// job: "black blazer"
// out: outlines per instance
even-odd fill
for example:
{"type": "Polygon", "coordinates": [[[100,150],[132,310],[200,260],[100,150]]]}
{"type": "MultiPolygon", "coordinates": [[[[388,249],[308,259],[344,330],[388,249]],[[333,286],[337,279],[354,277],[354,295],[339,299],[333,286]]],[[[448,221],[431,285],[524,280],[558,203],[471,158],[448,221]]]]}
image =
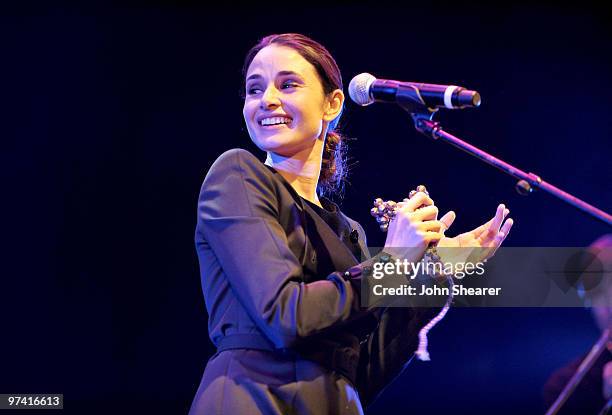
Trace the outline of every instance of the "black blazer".
{"type": "MultiPolygon", "coordinates": [[[[264,164],[246,150],[232,149],[221,155],[210,169],[203,183],[199,199],[196,243],[206,307],[209,314],[209,336],[217,347],[226,337],[243,334],[261,334],[275,349],[296,350],[306,360],[309,352],[341,348],[351,351],[358,360],[358,376],[352,379],[365,407],[405,366],[416,351],[418,330],[436,314],[439,309],[379,308],[361,308],[360,301],[362,271],[379,258],[370,258],[363,229],[359,223],[345,216],[352,228],[358,232],[358,242],[363,258],[355,258],[351,251],[278,172],[264,164]]],[[[210,378],[200,386],[199,394],[212,383],[210,378]]]]}

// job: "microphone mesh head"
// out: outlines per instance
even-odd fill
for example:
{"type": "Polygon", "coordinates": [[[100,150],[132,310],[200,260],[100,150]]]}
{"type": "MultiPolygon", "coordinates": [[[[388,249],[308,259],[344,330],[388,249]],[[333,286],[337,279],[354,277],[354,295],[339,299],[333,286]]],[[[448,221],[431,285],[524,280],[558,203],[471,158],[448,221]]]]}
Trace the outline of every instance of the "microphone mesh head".
{"type": "Polygon", "coordinates": [[[372,104],[374,100],[370,95],[369,91],[372,84],[376,79],[374,76],[368,73],[361,73],[352,79],[349,85],[349,95],[354,102],[359,105],[364,106],[372,104]]]}

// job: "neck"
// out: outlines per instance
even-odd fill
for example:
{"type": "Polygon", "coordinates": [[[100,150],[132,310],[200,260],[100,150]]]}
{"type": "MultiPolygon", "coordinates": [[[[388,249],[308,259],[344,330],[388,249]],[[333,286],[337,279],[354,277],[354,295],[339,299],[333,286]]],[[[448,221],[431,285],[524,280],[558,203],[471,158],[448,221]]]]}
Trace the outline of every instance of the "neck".
{"type": "Polygon", "coordinates": [[[300,196],[320,206],[321,206],[316,190],[320,174],[323,149],[323,141],[317,139],[312,147],[300,151],[290,156],[283,156],[272,152],[268,152],[265,164],[272,167],[280,173],[288,182],[300,196]]]}

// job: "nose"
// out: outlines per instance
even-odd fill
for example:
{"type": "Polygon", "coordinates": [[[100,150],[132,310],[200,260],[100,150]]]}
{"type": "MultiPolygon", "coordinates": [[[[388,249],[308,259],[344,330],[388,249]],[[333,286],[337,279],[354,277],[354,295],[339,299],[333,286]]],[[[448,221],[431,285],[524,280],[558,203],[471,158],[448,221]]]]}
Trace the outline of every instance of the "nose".
{"type": "Polygon", "coordinates": [[[280,102],[278,94],[278,90],[273,86],[269,86],[264,92],[261,98],[260,103],[260,109],[272,109],[276,108],[280,106],[280,102]]]}

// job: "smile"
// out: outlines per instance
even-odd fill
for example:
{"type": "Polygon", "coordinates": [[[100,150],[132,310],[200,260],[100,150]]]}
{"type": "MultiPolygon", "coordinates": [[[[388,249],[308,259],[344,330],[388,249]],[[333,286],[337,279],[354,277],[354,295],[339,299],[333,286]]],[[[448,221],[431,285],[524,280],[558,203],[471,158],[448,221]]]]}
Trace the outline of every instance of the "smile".
{"type": "Polygon", "coordinates": [[[285,117],[272,117],[268,118],[265,118],[259,121],[260,126],[267,126],[286,125],[291,124],[292,120],[291,118],[285,117]]]}

